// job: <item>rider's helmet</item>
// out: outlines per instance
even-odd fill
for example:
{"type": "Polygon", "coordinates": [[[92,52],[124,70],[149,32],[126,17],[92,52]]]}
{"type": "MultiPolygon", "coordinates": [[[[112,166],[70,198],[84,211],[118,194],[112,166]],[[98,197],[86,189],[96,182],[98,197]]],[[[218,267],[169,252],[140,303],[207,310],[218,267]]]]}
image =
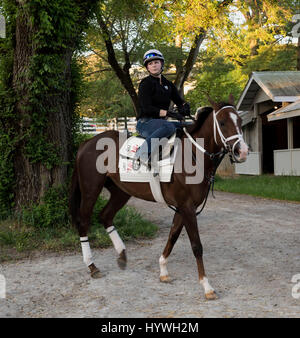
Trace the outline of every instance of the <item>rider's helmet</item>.
{"type": "Polygon", "coordinates": [[[162,64],[162,70],[163,68],[164,62],[164,58],[162,53],[158,50],[154,49],[149,49],[151,50],[146,51],[143,58],[143,63],[145,67],[147,67],[147,63],[154,60],[161,60],[162,64]]]}

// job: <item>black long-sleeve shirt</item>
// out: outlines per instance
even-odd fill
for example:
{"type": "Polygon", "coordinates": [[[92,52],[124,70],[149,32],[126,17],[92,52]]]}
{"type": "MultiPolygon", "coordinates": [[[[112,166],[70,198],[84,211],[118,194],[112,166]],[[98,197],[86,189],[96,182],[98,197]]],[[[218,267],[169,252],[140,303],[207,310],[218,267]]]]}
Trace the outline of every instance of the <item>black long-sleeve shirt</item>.
{"type": "Polygon", "coordinates": [[[177,89],[173,83],[169,81],[163,76],[161,76],[161,80],[162,84],[160,84],[160,79],[149,75],[148,77],[144,78],[141,82],[139,86],[138,96],[139,102],[139,111],[137,119],[144,117],[160,118],[159,114],[161,109],[164,110],[168,110],[171,100],[178,106],[182,106],[184,102],[180,96],[177,89]]]}

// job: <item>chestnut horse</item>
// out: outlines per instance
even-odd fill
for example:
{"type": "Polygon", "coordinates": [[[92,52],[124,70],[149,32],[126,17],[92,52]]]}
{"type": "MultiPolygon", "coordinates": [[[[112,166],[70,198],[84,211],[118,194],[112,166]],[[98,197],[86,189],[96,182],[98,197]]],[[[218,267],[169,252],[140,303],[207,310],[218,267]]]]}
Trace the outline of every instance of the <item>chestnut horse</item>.
{"type": "MultiPolygon", "coordinates": [[[[167,260],[184,225],[187,232],[197,264],[200,284],[203,286],[206,299],[213,299],[217,298],[215,291],[210,285],[206,276],[202,257],[203,251],[197,225],[197,209],[208,195],[210,184],[218,165],[224,154],[228,152],[236,163],[245,161],[248,153],[248,148],[243,139],[241,127],[241,119],[236,110],[230,96],[229,103],[216,103],[211,101],[212,107],[207,107],[197,116],[193,123],[186,127],[180,138],[180,142],[187,138],[193,143],[192,148],[193,155],[199,148],[204,154],[204,178],[202,182],[197,184],[187,184],[185,179],[187,174],[184,170],[179,173],[173,172],[171,182],[161,184],[161,190],[166,203],[174,207],[175,214],[167,243],[159,260],[160,270],[160,282],[166,282],[170,281],[167,269],[167,260]],[[204,149],[198,146],[195,141],[196,137],[204,139],[204,149]]],[[[72,180],[70,202],[70,211],[73,223],[78,229],[82,247],[84,263],[88,266],[92,277],[97,278],[101,277],[101,273],[93,262],[92,255],[87,236],[94,204],[104,186],[110,191],[110,199],[100,213],[99,218],[110,237],[118,254],[118,263],[121,269],[126,267],[126,259],[125,246],[113,224],[114,215],[128,202],[131,196],[150,201],[155,201],[151,191],[149,183],[129,182],[120,181],[120,175],[118,170],[99,173],[96,167],[96,162],[99,155],[103,154],[103,150],[97,150],[96,143],[104,137],[111,139],[116,146],[115,162],[118,169],[119,147],[120,135],[118,131],[110,130],[97,135],[83,143],[78,150],[72,180]]]]}

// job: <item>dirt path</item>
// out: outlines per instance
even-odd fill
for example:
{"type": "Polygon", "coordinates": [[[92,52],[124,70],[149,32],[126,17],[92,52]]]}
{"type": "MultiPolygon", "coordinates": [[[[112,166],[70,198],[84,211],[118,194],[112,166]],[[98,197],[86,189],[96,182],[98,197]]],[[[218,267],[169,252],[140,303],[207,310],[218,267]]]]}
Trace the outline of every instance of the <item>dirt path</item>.
{"type": "Polygon", "coordinates": [[[125,271],[119,270],[116,261],[116,254],[113,248],[93,251],[96,264],[106,275],[101,279],[95,280],[90,278],[79,254],[71,255],[46,255],[42,257],[0,265],[0,273],[6,277],[7,292],[6,299],[0,299],[0,317],[187,317],[300,317],[300,299],[292,298],[292,289],[297,284],[291,282],[292,276],[300,273],[300,204],[283,202],[232,194],[216,192],[216,199],[209,198],[205,211],[198,217],[198,221],[204,252],[204,261],[210,282],[219,295],[219,299],[211,302],[206,301],[197,279],[196,264],[185,229],[179,238],[169,259],[168,270],[173,279],[171,284],[160,283],[158,261],[167,239],[173,213],[170,209],[154,203],[134,199],[129,203],[140,210],[146,217],[160,226],[159,234],[155,239],[127,243],[128,266],[125,271]]]}

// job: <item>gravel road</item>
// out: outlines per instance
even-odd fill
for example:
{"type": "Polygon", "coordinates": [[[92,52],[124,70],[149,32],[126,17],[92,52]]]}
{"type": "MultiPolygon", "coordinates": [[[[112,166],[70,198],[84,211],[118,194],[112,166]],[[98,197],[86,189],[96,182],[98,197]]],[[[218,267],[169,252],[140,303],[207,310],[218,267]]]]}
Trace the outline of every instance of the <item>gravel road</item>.
{"type": "Polygon", "coordinates": [[[119,269],[116,260],[116,254],[113,248],[93,250],[96,265],[100,268],[104,275],[101,279],[91,279],[83,263],[81,254],[42,254],[34,258],[0,265],[0,273],[6,278],[6,299],[0,299],[0,317],[94,317],[101,318],[124,317],[128,318],[139,317],[148,318],[175,317],[179,318],[202,317],[300,317],[300,298],[292,297],[292,288],[300,296],[300,277],[297,284],[292,282],[292,277],[300,272],[300,203],[283,202],[227,193],[215,192],[216,200],[210,196],[205,211],[197,218],[204,251],[204,260],[207,276],[220,298],[214,301],[206,301],[201,287],[197,279],[197,267],[185,229],[179,238],[169,259],[168,268],[173,283],[167,284],[159,283],[159,268],[158,261],[167,239],[174,211],[155,203],[132,199],[129,204],[135,206],[145,217],[159,225],[160,229],[155,239],[134,241],[127,243],[128,266],[125,272],[119,269]]]}

